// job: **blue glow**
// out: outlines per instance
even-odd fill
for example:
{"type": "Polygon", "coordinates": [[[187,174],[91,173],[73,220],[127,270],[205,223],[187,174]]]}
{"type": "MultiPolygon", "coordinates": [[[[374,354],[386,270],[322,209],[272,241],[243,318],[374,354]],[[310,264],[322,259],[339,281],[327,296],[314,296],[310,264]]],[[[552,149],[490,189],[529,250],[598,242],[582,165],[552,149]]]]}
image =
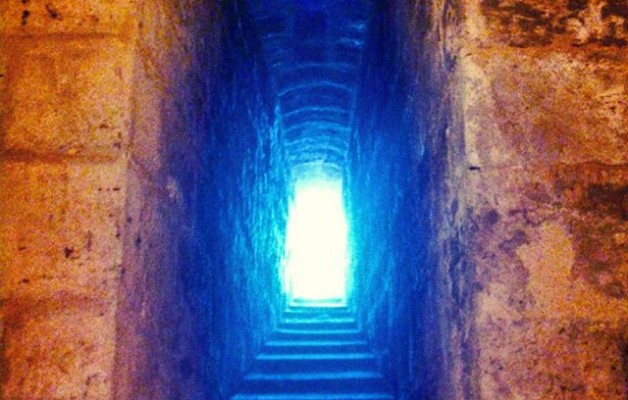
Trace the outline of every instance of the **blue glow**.
{"type": "Polygon", "coordinates": [[[342,186],[339,180],[328,181],[319,179],[298,182],[295,188],[295,197],[290,209],[287,230],[284,278],[284,289],[290,299],[315,300],[346,300],[346,285],[348,256],[347,235],[347,222],[342,197],[342,186]]]}

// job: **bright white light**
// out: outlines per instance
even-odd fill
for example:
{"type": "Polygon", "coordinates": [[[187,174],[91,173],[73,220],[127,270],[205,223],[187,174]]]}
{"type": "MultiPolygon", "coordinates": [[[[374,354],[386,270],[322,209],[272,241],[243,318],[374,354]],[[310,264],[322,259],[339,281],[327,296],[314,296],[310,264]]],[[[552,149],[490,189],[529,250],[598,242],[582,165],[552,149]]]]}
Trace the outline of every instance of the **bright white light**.
{"type": "Polygon", "coordinates": [[[320,300],[339,299],[344,300],[346,296],[346,278],[348,258],[347,247],[347,223],[342,198],[341,181],[312,180],[298,183],[296,187],[294,201],[290,209],[287,231],[285,276],[284,277],[284,288],[291,299],[320,300]]]}

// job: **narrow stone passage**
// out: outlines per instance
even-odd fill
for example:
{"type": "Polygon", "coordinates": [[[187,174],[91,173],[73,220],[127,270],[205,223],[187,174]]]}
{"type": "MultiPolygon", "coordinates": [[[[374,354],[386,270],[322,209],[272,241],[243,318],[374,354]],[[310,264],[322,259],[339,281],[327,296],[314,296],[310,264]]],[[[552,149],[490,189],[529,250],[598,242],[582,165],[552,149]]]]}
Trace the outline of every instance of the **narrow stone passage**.
{"type": "Polygon", "coordinates": [[[374,399],[417,400],[628,400],[628,39],[628,0],[0,0],[0,400],[341,400],[374,399]],[[305,186],[335,187],[329,208],[305,186]],[[327,299],[328,305],[292,302],[300,299],[327,299]]]}
{"type": "Polygon", "coordinates": [[[346,306],[325,306],[309,305],[289,307],[284,313],[277,328],[266,342],[260,354],[255,358],[252,368],[243,379],[240,392],[231,400],[367,400],[393,400],[388,384],[379,370],[377,357],[370,351],[364,334],[360,329],[354,314],[346,306]]]}

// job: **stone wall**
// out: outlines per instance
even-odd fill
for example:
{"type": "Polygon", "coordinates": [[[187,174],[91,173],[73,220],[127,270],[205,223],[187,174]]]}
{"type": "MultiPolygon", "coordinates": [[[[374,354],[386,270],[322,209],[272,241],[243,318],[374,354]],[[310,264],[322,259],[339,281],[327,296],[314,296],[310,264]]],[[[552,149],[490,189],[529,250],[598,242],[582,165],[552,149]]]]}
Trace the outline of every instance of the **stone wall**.
{"type": "Polygon", "coordinates": [[[120,235],[124,224],[128,155],[133,114],[131,104],[134,56],[133,36],[136,28],[131,5],[127,2],[38,2],[4,1],[0,6],[1,20],[0,47],[2,55],[0,140],[1,144],[0,201],[0,255],[3,332],[2,343],[2,397],[7,399],[28,398],[112,398],[112,371],[116,339],[115,322],[117,285],[123,257],[120,235]]]}
{"type": "Polygon", "coordinates": [[[277,261],[282,253],[280,240],[285,213],[285,168],[257,39],[239,3],[147,1],[131,2],[92,1],[79,4],[67,2],[10,1],[2,3],[1,133],[0,218],[0,264],[2,276],[2,398],[56,399],[89,398],[225,398],[233,389],[236,372],[249,363],[265,332],[271,327],[282,299],[272,293],[278,285],[277,261]]]}
{"type": "Polygon", "coordinates": [[[361,101],[372,106],[360,109],[352,144],[352,162],[349,177],[357,246],[357,301],[367,299],[363,320],[378,322],[371,338],[381,335],[392,343],[390,368],[397,373],[405,398],[550,399],[623,399],[626,395],[626,354],[628,329],[626,219],[627,104],[626,99],[626,3],[614,1],[443,1],[383,2],[375,14],[362,84],[361,101]],[[413,310],[409,318],[394,312],[405,303],[413,310]],[[415,124],[407,140],[402,131],[415,124]],[[405,211],[404,200],[417,214],[405,211]],[[414,248],[403,246],[409,236],[414,248]]]}
{"type": "Polygon", "coordinates": [[[420,68],[428,72],[432,136],[440,133],[446,144],[444,186],[433,188],[441,212],[439,258],[457,308],[467,310],[466,301],[473,300],[469,314],[452,313],[452,349],[459,348],[459,359],[453,371],[459,383],[458,398],[515,398],[624,399],[626,395],[626,339],[628,332],[626,217],[627,153],[626,70],[626,3],[614,1],[463,1],[416,2],[415,9],[426,10],[430,28],[416,27],[410,37],[422,37],[421,51],[415,55],[420,68]]]}
{"type": "Polygon", "coordinates": [[[627,395],[626,349],[628,336],[628,249],[626,239],[628,168],[628,138],[627,67],[628,4],[624,1],[556,2],[524,1],[511,4],[490,1],[465,3],[460,27],[465,37],[456,53],[455,91],[464,120],[465,162],[473,168],[457,186],[465,192],[477,228],[469,244],[480,288],[475,296],[474,322],[478,341],[477,367],[482,373],[477,384],[482,398],[507,397],[593,399],[624,399],[627,395]]]}
{"type": "Polygon", "coordinates": [[[431,155],[426,153],[424,123],[425,118],[421,114],[421,82],[415,80],[405,61],[408,44],[402,42],[404,30],[394,3],[377,2],[369,28],[355,112],[356,116],[351,138],[349,156],[350,163],[346,176],[350,224],[352,228],[352,247],[354,283],[354,302],[372,345],[381,357],[382,366],[391,382],[395,383],[399,398],[434,398],[444,361],[439,343],[443,327],[438,326],[437,263],[429,254],[430,236],[430,199],[422,194],[428,191],[431,155]],[[415,363],[422,367],[412,370],[415,363]]]}
{"type": "MultiPolygon", "coordinates": [[[[276,269],[282,250],[287,172],[257,35],[241,2],[97,1],[85,2],[18,0],[2,2],[0,41],[0,259],[2,314],[2,397],[10,399],[221,398],[228,396],[275,319],[282,302],[276,269]]],[[[627,159],[627,4],[621,0],[500,1],[482,0],[378,1],[371,25],[351,139],[346,180],[354,238],[355,299],[362,321],[389,375],[405,398],[530,399],[622,399],[626,397],[628,332],[626,215],[627,159]]]]}

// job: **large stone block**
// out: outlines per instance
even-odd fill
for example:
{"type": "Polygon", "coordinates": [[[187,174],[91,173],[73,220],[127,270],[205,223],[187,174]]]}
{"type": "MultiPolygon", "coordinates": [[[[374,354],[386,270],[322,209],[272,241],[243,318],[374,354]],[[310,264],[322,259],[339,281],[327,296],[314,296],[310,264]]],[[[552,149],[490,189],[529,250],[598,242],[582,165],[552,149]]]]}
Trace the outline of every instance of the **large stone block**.
{"type": "Polygon", "coordinates": [[[628,138],[625,127],[628,123],[628,110],[625,103],[627,74],[624,62],[610,59],[592,61],[586,58],[553,53],[542,55],[529,52],[505,50],[498,51],[484,50],[463,60],[459,71],[463,93],[462,105],[464,110],[466,151],[471,164],[485,168],[537,164],[598,162],[608,164],[620,164],[628,162],[628,138]]]}
{"type": "Polygon", "coordinates": [[[114,321],[115,307],[111,303],[88,297],[74,296],[64,292],[45,298],[35,300],[31,298],[10,298],[3,301],[3,309],[5,330],[3,351],[4,355],[3,388],[2,398],[44,400],[86,399],[103,400],[111,398],[111,375],[115,346],[115,326],[114,321]]]}
{"type": "Polygon", "coordinates": [[[3,225],[0,231],[0,262],[3,272],[3,296],[29,295],[36,298],[58,291],[97,294],[104,297],[114,296],[122,254],[121,231],[120,222],[123,217],[125,185],[125,163],[79,164],[4,161],[0,178],[0,219],[3,225]]]}
{"type": "Polygon", "coordinates": [[[569,230],[572,236],[575,261],[573,271],[574,275],[585,280],[600,294],[614,299],[628,299],[628,166],[611,166],[594,163],[575,166],[562,165],[552,169],[552,178],[560,205],[570,210],[568,221],[569,230]]]}
{"type": "Polygon", "coordinates": [[[616,322],[628,319],[628,312],[626,278],[628,274],[625,251],[627,225],[623,219],[621,198],[625,188],[625,168],[617,167],[613,169],[595,164],[585,164],[576,166],[549,166],[530,171],[513,168],[470,172],[470,177],[464,186],[469,199],[475,207],[472,253],[480,285],[490,288],[492,295],[484,299],[507,315],[551,318],[586,318],[591,320],[616,322]]]}
{"type": "Polygon", "coordinates": [[[7,49],[9,56],[7,76],[7,107],[2,121],[5,132],[3,139],[4,150],[8,152],[48,155],[114,157],[126,146],[131,116],[130,98],[132,73],[132,55],[125,45],[115,39],[45,40],[16,39],[9,42],[7,49]]]}
{"type": "Polygon", "coordinates": [[[510,1],[488,0],[475,0],[466,2],[467,18],[467,29],[470,34],[470,38],[484,46],[508,46],[522,48],[568,48],[572,46],[602,47],[617,49],[625,49],[628,44],[628,9],[624,0],[602,0],[598,1],[576,0],[530,0],[510,1]]]}
{"type": "Polygon", "coordinates": [[[481,338],[478,363],[482,371],[479,382],[482,399],[526,399],[619,400],[624,399],[627,394],[622,375],[622,332],[615,327],[586,322],[555,319],[529,319],[512,322],[495,317],[478,326],[478,332],[481,338]]]}
{"type": "MultiPolygon", "coordinates": [[[[616,324],[621,323],[626,324],[628,320],[628,303],[623,292],[622,282],[617,282],[615,286],[620,285],[613,291],[613,286],[603,285],[596,281],[587,280],[583,274],[576,274],[576,255],[574,251],[574,239],[563,224],[556,222],[543,223],[536,231],[535,236],[529,243],[522,246],[517,252],[525,268],[529,273],[527,289],[534,298],[534,308],[529,312],[536,315],[546,316],[550,318],[568,318],[607,322],[616,324]]],[[[625,267],[623,271],[615,272],[619,276],[626,276],[625,267]]],[[[613,280],[613,274],[608,274],[607,280],[613,280]]]]}
{"type": "Polygon", "coordinates": [[[7,35],[67,34],[125,34],[132,28],[133,16],[135,5],[132,0],[86,0],[78,2],[70,0],[57,0],[53,1],[35,0],[28,1],[14,0],[5,0],[0,5],[0,17],[4,22],[1,32],[7,35]]]}

